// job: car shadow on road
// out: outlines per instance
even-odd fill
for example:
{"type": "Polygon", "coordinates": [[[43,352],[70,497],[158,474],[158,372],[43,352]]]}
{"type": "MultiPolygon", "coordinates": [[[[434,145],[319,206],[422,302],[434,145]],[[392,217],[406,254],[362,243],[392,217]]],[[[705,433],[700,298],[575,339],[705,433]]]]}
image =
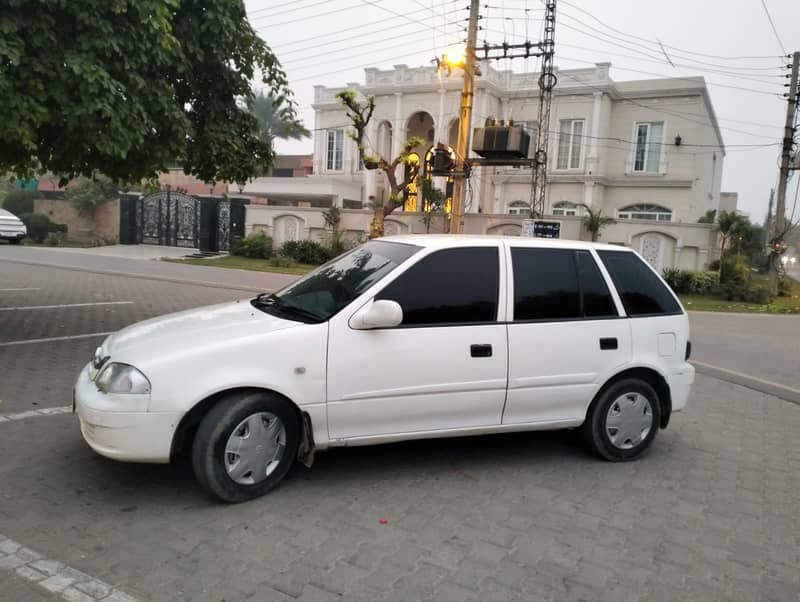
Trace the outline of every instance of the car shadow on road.
{"type": "MultiPolygon", "coordinates": [[[[296,464],[283,483],[270,496],[288,492],[294,494],[322,489],[329,493],[346,495],[348,489],[362,489],[384,484],[389,480],[395,483],[409,482],[417,485],[451,479],[473,482],[507,473],[514,474],[521,470],[547,472],[560,470],[565,465],[599,462],[586,452],[576,430],[551,431],[419,440],[373,446],[334,448],[317,454],[312,468],[296,464]]],[[[77,439],[64,452],[65,471],[69,465],[70,480],[69,487],[79,496],[96,504],[118,506],[121,512],[129,512],[142,505],[149,506],[178,507],[216,505],[215,501],[203,493],[194,481],[190,459],[183,454],[168,465],[121,463],[96,455],[77,439]]]]}

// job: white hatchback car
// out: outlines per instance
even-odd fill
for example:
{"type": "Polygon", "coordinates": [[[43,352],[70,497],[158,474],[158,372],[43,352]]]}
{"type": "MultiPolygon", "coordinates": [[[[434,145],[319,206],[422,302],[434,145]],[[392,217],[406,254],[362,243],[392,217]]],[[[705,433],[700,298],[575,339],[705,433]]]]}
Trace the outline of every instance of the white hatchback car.
{"type": "Polygon", "coordinates": [[[74,397],[84,439],[99,453],[117,460],[166,463],[181,449],[190,450],[196,478],[207,491],[227,502],[243,501],[264,494],[283,478],[297,459],[310,466],[315,449],[433,437],[581,427],[590,448],[612,461],[636,459],[652,442],[658,430],[667,426],[671,413],[685,407],[695,371],[689,362],[689,320],[674,294],[652,268],[630,249],[602,244],[522,238],[433,236],[398,236],[371,241],[327,263],[281,291],[247,300],[181,312],[134,324],[109,337],[77,378],[74,397]]]}
{"type": "Polygon", "coordinates": [[[24,223],[16,216],[7,210],[0,208],[0,240],[7,240],[12,244],[19,244],[27,234],[27,229],[24,223]]]}

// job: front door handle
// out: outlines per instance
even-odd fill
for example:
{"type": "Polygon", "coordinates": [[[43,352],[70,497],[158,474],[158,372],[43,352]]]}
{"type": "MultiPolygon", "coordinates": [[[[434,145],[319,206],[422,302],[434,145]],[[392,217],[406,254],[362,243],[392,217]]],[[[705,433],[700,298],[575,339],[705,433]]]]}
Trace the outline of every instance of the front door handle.
{"type": "Polygon", "coordinates": [[[600,338],[600,350],[614,350],[618,349],[618,342],[617,338],[613,337],[607,338],[600,338]]]}
{"type": "Polygon", "coordinates": [[[474,344],[470,346],[471,356],[473,357],[492,357],[492,344],[474,344]]]}

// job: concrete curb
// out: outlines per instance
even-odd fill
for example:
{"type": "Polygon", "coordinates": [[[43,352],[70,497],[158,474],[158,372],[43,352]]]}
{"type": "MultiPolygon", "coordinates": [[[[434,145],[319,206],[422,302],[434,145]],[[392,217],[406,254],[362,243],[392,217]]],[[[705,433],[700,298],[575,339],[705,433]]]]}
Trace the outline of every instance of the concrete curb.
{"type": "MultiPolygon", "coordinates": [[[[94,268],[40,262],[28,260],[13,259],[2,257],[0,261],[12,263],[29,265],[104,275],[125,277],[199,286],[230,290],[236,290],[259,293],[264,292],[273,292],[278,289],[273,289],[257,287],[252,287],[244,285],[230,285],[217,282],[197,280],[155,275],[121,271],[105,270],[94,268]]],[[[219,269],[228,269],[226,268],[216,268],[219,269]]]]}
{"type": "Polygon", "coordinates": [[[691,362],[695,367],[698,373],[704,374],[721,380],[729,382],[763,393],[774,396],[794,404],[800,405],[800,389],[795,388],[759,378],[751,375],[723,368],[702,362],[692,360],[691,362]]]}

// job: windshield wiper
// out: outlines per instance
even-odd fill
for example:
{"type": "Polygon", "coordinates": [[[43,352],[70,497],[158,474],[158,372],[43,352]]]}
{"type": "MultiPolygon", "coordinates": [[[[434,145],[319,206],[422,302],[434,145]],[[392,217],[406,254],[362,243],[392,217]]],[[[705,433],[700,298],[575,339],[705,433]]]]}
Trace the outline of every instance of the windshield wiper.
{"type": "Polygon", "coordinates": [[[286,303],[283,299],[272,293],[261,293],[251,302],[257,306],[274,308],[282,313],[304,318],[315,323],[324,322],[324,318],[313,312],[304,308],[286,303]]]}

